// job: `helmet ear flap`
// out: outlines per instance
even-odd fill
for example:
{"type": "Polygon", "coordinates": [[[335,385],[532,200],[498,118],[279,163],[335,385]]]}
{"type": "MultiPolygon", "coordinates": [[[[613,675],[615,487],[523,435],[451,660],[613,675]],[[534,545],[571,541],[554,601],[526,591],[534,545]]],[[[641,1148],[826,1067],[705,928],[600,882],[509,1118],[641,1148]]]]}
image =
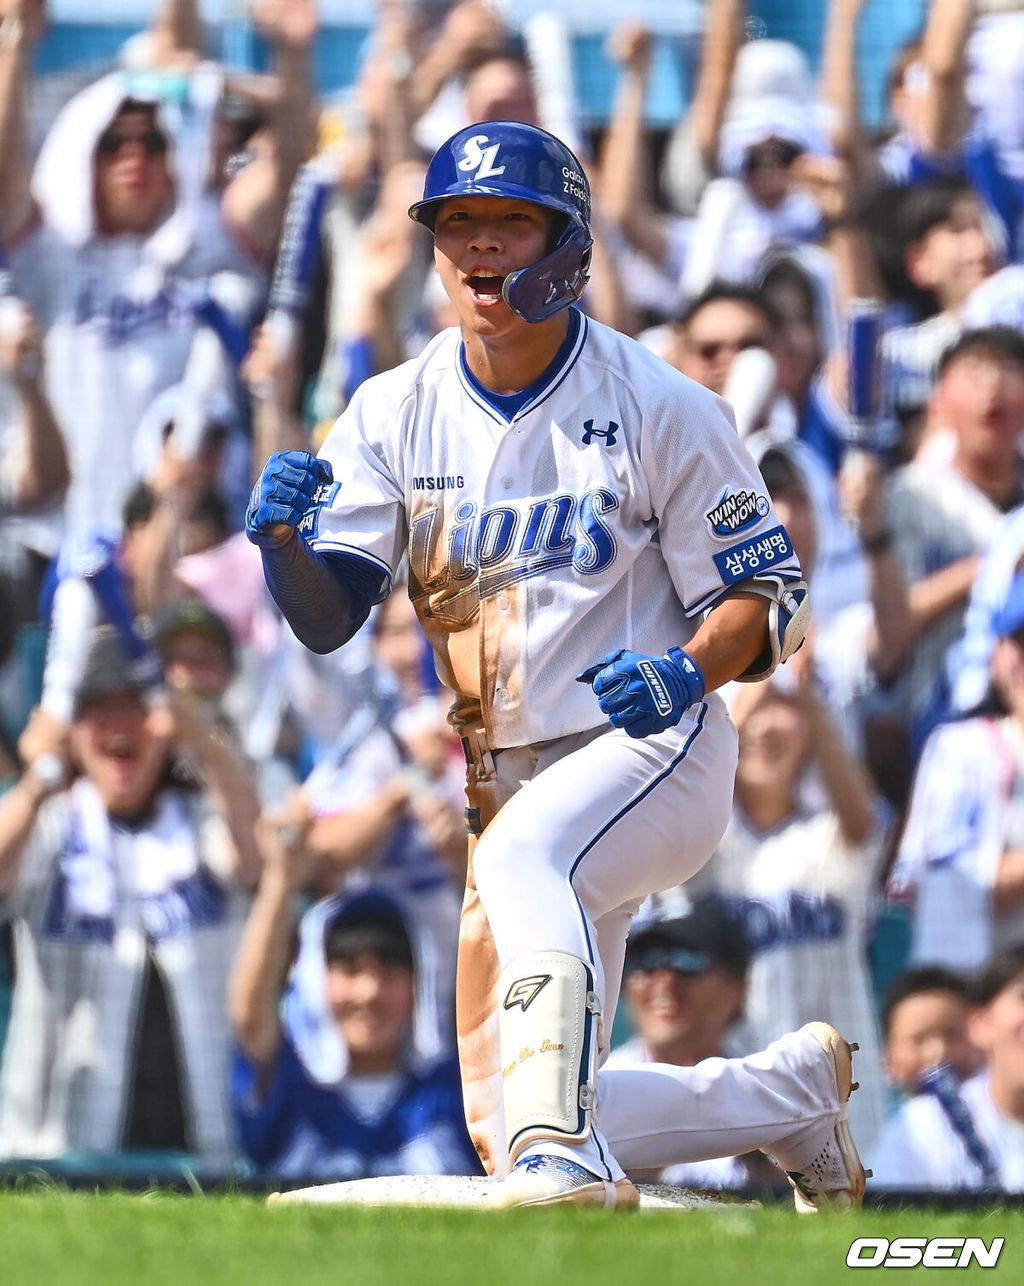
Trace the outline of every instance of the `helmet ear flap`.
{"type": "Polygon", "coordinates": [[[555,249],[537,262],[510,274],[503,283],[502,296],[515,312],[530,323],[545,321],[580,298],[588,282],[592,247],[590,235],[571,219],[555,249]]]}

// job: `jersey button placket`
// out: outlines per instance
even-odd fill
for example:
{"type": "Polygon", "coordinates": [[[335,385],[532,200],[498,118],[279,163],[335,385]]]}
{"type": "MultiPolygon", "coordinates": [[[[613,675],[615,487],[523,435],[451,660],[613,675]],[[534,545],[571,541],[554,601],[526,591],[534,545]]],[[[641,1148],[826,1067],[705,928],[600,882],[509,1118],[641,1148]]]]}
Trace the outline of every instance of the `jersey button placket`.
{"type": "MultiPolygon", "coordinates": [[[[500,718],[513,702],[509,689],[509,676],[520,669],[522,659],[519,654],[522,642],[509,632],[512,601],[509,593],[502,589],[480,602],[480,655],[482,676],[493,675],[493,704],[500,718]]],[[[485,483],[481,511],[500,506],[514,508],[518,514],[514,541],[521,536],[522,513],[509,494],[514,490],[521,496],[523,484],[519,459],[523,447],[519,440],[526,429],[514,419],[497,445],[485,483]]],[[[504,566],[512,561],[516,547],[514,543],[509,552],[496,566],[504,566]]],[[[494,567],[480,570],[482,576],[494,567]]]]}

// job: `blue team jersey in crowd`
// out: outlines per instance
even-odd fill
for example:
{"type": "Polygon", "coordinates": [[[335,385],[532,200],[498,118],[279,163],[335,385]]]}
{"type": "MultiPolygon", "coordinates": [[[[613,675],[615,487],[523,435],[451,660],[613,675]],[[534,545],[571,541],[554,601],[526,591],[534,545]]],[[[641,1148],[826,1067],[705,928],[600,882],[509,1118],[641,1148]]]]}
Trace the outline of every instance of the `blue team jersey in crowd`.
{"type": "Polygon", "coordinates": [[[325,1087],[311,1079],[291,1043],[284,1037],[268,1086],[260,1095],[256,1068],[239,1050],[235,1052],[232,1080],[232,1105],[242,1149],[259,1170],[283,1177],[330,1178],[340,1180],[400,1174],[482,1174],[481,1167],[465,1129],[458,1065],[454,1055],[418,1071],[406,1071],[387,1103],[369,1119],[358,1111],[356,1102],[346,1094],[344,1080],[338,1087],[325,1087]]]}

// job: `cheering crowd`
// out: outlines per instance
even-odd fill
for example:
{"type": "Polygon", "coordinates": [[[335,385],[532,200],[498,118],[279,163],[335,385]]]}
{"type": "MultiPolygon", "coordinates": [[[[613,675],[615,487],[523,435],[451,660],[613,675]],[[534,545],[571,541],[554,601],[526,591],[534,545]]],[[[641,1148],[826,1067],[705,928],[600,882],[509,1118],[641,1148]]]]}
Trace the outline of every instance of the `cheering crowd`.
{"type": "MultiPolygon", "coordinates": [[[[272,52],[270,72],[244,76],[205,57],[197,0],[164,0],[114,70],[71,97],[40,140],[29,137],[34,55],[45,36],[46,0],[0,0],[0,942],[0,1162],[58,1162],[85,1171],[174,1159],[213,1174],[320,1180],[387,1174],[480,1173],[463,1123],[453,1019],[456,936],[465,868],[464,757],[414,611],[401,585],[344,650],[319,657],[301,646],[280,619],[242,526],[249,490],[272,451],[315,448],[362,381],[413,356],[455,317],[434,275],[429,237],[407,216],[434,147],[465,124],[507,119],[546,126],[580,154],[595,193],[592,279],[580,306],[727,399],[809,580],[814,622],[805,646],[770,681],[726,693],[741,744],[732,817],[713,859],[689,884],[649,898],[633,928],[611,1057],[685,1064],[750,1051],[822,1017],[860,1044],[850,1122],[876,1187],[1024,1192],[1024,188],[1024,4],[931,0],[890,73],[885,133],[868,131],[858,103],[857,28],[865,0],[828,0],[818,73],[793,44],[748,36],[744,0],[706,0],[699,72],[684,117],[664,136],[645,121],[653,35],[629,20],[607,33],[618,82],[608,120],[584,129],[550,70],[483,0],[380,1],[354,84],[321,103],[312,88],[316,0],[255,0],[250,19],[272,52]]],[[[668,1171],[668,1180],[715,1190],[776,1184],[783,1176],[757,1154],[668,1171]]]]}

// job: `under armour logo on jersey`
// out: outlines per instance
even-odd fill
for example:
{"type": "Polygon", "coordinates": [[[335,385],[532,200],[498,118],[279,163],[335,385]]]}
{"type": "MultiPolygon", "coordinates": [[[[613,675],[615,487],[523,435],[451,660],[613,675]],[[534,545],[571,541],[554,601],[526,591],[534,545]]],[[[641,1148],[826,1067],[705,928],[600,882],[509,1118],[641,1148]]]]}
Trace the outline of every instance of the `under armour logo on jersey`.
{"type": "Polygon", "coordinates": [[[458,163],[458,169],[464,171],[476,171],[473,175],[474,182],[486,178],[500,175],[505,172],[505,165],[495,166],[499,148],[498,144],[486,145],[490,142],[486,135],[475,135],[465,142],[463,159],[458,163]]]}
{"type": "Polygon", "coordinates": [[[620,427],[616,422],[610,421],[606,430],[595,429],[593,420],[589,419],[584,422],[584,431],[582,439],[583,445],[590,445],[595,438],[604,439],[604,446],[609,447],[615,445],[616,441],[615,435],[620,427]]]}
{"type": "Polygon", "coordinates": [[[535,975],[517,981],[512,984],[503,1003],[503,1009],[510,1010],[517,1005],[521,1006],[524,1013],[545,985],[551,981],[551,975],[535,975]]]}

